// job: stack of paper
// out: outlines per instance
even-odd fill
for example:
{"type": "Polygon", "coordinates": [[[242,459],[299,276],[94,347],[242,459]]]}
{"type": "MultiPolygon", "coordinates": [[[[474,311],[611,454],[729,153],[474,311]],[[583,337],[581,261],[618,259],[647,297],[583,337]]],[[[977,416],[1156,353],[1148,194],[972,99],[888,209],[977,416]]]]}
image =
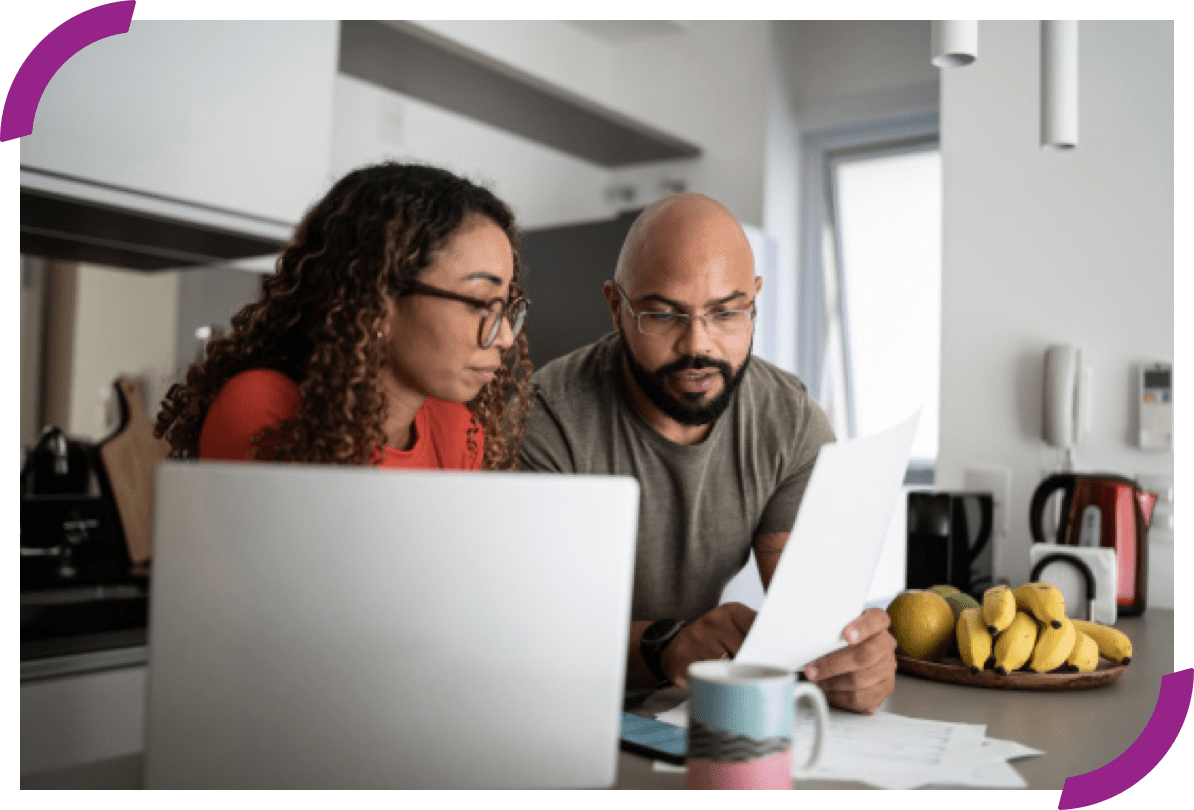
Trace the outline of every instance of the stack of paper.
{"type": "MultiPolygon", "coordinates": [[[[1025,788],[1028,784],[1010,764],[1010,760],[1043,753],[1016,742],[985,738],[985,725],[948,723],[900,716],[881,712],[870,716],[830,710],[830,723],[822,750],[820,764],[807,775],[812,779],[861,782],[878,788],[907,789],[932,785],[983,788],[1025,788]]],[[[793,752],[793,770],[799,769],[809,758],[814,731],[812,720],[802,713],[797,722],[793,752]]],[[[687,726],[687,702],[659,715],[657,719],[680,726],[687,726]]],[[[683,766],[673,766],[656,761],[655,770],[683,770],[683,766]]]]}

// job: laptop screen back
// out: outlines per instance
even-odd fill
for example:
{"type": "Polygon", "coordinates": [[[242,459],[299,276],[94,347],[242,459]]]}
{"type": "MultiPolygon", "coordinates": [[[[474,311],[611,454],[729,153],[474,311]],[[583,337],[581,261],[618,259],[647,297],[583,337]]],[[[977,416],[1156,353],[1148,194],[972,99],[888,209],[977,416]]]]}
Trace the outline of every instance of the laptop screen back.
{"type": "Polygon", "coordinates": [[[629,621],[639,489],[632,478],[520,474],[386,471],[272,464],[233,464],[166,461],[159,468],[156,489],[145,773],[147,787],[266,788],[546,788],[611,786],[614,778],[629,621]]]}

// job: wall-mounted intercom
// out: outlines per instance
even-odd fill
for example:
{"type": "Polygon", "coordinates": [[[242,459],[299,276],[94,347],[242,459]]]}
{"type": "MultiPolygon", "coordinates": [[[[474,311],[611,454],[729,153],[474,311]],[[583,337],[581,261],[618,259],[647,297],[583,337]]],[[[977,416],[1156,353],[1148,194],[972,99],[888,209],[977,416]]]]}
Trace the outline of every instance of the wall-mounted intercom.
{"type": "Polygon", "coordinates": [[[1090,396],[1092,369],[1089,363],[1084,362],[1082,350],[1072,345],[1052,345],[1045,352],[1043,391],[1043,438],[1046,443],[1055,447],[1070,450],[1084,438],[1089,431],[1091,412],[1090,396]]]}
{"type": "Polygon", "coordinates": [[[1148,450],[1172,450],[1173,417],[1172,363],[1156,362],[1140,365],[1137,371],[1137,399],[1140,448],[1148,450]]]}

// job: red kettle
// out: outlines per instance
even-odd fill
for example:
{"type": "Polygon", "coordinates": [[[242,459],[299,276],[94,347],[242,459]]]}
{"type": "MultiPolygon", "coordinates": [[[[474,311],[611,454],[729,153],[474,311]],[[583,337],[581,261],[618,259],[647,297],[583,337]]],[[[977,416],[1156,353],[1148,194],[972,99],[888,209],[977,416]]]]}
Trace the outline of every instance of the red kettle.
{"type": "Polygon", "coordinates": [[[1122,615],[1138,615],[1146,609],[1148,530],[1157,494],[1139,488],[1131,479],[1109,474],[1089,475],[1062,473],[1047,477],[1034,492],[1030,507],[1030,527],[1034,541],[1038,543],[1053,542],[1064,545],[1110,548],[1116,550],[1117,612],[1122,615]],[[1060,521],[1056,538],[1045,538],[1042,522],[1047,501],[1058,489],[1063,491],[1060,521]]]}

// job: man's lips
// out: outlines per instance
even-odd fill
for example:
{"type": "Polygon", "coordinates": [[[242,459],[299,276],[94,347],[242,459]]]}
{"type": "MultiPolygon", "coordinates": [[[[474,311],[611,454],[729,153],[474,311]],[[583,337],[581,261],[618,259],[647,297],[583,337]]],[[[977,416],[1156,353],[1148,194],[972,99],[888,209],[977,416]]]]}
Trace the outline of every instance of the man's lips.
{"type": "Polygon", "coordinates": [[[673,373],[672,378],[677,386],[683,391],[693,393],[703,392],[712,389],[720,375],[716,369],[704,369],[679,372],[673,373]]]}

